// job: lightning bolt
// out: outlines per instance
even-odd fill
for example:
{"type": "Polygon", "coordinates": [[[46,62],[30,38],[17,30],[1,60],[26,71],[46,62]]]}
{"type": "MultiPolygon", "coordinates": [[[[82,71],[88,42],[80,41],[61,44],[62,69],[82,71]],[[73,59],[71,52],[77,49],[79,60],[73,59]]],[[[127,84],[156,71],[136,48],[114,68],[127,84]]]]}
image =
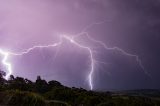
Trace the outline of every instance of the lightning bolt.
{"type": "MultiPolygon", "coordinates": [[[[133,57],[135,58],[139,65],[141,67],[145,74],[147,74],[149,76],[151,75],[146,71],[145,70],[143,65],[142,64],[141,60],[140,60],[138,55],[134,55],[129,53],[118,47],[111,47],[105,46],[107,45],[103,42],[98,40],[96,40],[90,36],[89,35],[87,31],[87,30],[95,25],[102,24],[108,21],[106,21],[106,20],[101,22],[95,23],[93,23],[85,27],[81,32],[81,33],[78,34],[74,36],[61,35],[60,37],[60,41],[56,43],[48,45],[40,46],[42,45],[34,46],[32,47],[23,51],[18,53],[8,52],[4,51],[0,49],[0,55],[4,56],[3,57],[2,63],[5,67],[6,66],[8,72],[6,76],[5,75],[5,79],[8,79],[9,77],[12,73],[13,72],[11,63],[7,61],[9,60],[8,59],[10,55],[17,56],[21,56],[30,52],[33,50],[43,48],[47,48],[60,46],[63,42],[63,39],[65,39],[69,41],[70,41],[70,43],[75,45],[80,48],[86,49],[89,53],[90,59],[90,71],[88,75],[88,83],[91,90],[93,90],[93,76],[95,69],[95,63],[99,63],[106,64],[105,62],[102,62],[95,59],[94,56],[93,50],[88,46],[83,45],[77,42],[75,39],[77,39],[79,36],[86,35],[86,36],[89,40],[94,42],[97,43],[102,46],[107,50],[114,50],[119,52],[126,56],[133,57]]],[[[56,54],[57,56],[57,53],[56,54]]]]}
{"type": "MultiPolygon", "coordinates": [[[[74,40],[74,38],[78,38],[79,36],[86,35],[89,40],[99,44],[105,48],[107,50],[112,50],[117,51],[121,53],[126,56],[133,57],[134,57],[141,68],[142,70],[145,74],[146,75],[151,78],[153,77],[150,75],[151,74],[147,72],[144,67],[141,60],[138,55],[133,54],[129,53],[122,49],[116,46],[114,47],[108,47],[103,41],[97,40],[92,37],[88,34],[87,30],[93,27],[93,26],[103,24],[107,22],[110,22],[110,20],[103,20],[105,21],[101,21],[99,22],[93,23],[85,27],[81,32],[81,33],[78,34],[72,37],[74,40]]],[[[93,66],[88,76],[90,87],[92,91],[93,87],[93,82],[92,84],[94,69],[94,62],[93,53],[92,50],[90,54],[92,58],[91,61],[93,61],[92,66],[93,64],[93,66]]],[[[107,63],[100,61],[95,60],[95,62],[101,63],[103,64],[107,64],[107,63]]]]}
{"type": "Polygon", "coordinates": [[[8,72],[5,77],[6,80],[9,78],[13,71],[12,72],[12,67],[11,63],[7,61],[10,55],[19,56],[21,56],[28,53],[37,48],[44,48],[55,47],[61,44],[63,42],[61,41],[59,42],[51,45],[41,46],[34,46],[26,50],[24,50],[24,51],[19,53],[7,52],[1,49],[0,50],[0,55],[4,56],[3,57],[2,63],[5,67],[6,66],[8,72]]]}
{"type": "Polygon", "coordinates": [[[8,78],[12,73],[12,67],[10,63],[8,62],[7,62],[9,54],[9,53],[4,51],[0,49],[0,53],[3,57],[2,64],[4,64],[6,67],[8,71],[7,76],[6,74],[5,79],[9,79],[8,78]]]}
{"type": "Polygon", "coordinates": [[[120,48],[115,46],[116,47],[108,47],[104,42],[97,40],[96,40],[90,36],[89,36],[88,32],[81,32],[81,33],[75,36],[74,38],[76,38],[83,35],[86,35],[89,40],[99,44],[105,48],[107,50],[112,50],[117,51],[121,53],[126,56],[133,57],[134,57],[141,68],[144,73],[151,78],[151,76],[145,69],[143,65],[141,60],[138,55],[132,54],[131,54],[120,48]]]}
{"type": "Polygon", "coordinates": [[[42,45],[36,46],[34,46],[30,48],[23,51],[24,52],[16,53],[10,52],[6,52],[2,50],[0,50],[0,54],[4,56],[2,63],[7,67],[8,72],[6,76],[5,75],[5,79],[8,79],[9,77],[12,73],[13,72],[12,69],[11,63],[7,62],[8,58],[9,55],[20,56],[25,55],[23,54],[27,54],[33,50],[37,49],[38,48],[46,48],[55,47],[61,45],[63,43],[63,39],[69,40],[71,43],[81,48],[85,49],[89,52],[91,61],[91,69],[90,73],[88,77],[89,77],[89,85],[91,90],[93,89],[92,82],[93,84],[92,79],[92,75],[94,71],[94,61],[93,54],[92,50],[88,47],[82,45],[77,42],[71,37],[64,35],[63,34],[60,38],[60,41],[57,43],[55,43],[50,45],[40,46],[42,45]]]}

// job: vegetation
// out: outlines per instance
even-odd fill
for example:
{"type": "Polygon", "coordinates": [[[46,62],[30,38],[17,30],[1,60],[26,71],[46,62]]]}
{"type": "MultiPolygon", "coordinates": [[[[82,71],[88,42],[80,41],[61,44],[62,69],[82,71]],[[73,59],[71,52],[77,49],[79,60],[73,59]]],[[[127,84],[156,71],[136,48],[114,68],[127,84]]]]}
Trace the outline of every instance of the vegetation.
{"type": "Polygon", "coordinates": [[[71,88],[64,86],[60,83],[57,81],[50,81],[48,82],[44,80],[39,76],[38,76],[36,81],[34,82],[30,81],[30,80],[19,77],[16,77],[16,78],[12,75],[11,75],[9,80],[6,80],[2,77],[6,75],[5,74],[4,72],[0,71],[0,105],[11,106],[160,106],[160,98],[155,92],[153,93],[157,95],[155,97],[145,96],[141,95],[141,96],[136,94],[132,92],[133,95],[125,93],[98,92],[88,91],[82,88],[77,88],[73,87],[71,88]]]}

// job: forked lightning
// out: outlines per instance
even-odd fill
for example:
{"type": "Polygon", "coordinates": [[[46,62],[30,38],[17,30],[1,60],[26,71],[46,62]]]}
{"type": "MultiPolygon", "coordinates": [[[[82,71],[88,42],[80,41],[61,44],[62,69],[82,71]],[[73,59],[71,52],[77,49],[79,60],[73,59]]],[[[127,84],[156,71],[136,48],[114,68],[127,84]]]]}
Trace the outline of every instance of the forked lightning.
{"type": "Polygon", "coordinates": [[[128,53],[122,49],[117,47],[107,47],[105,43],[101,41],[97,40],[96,40],[90,36],[89,35],[87,32],[87,30],[93,26],[93,25],[105,23],[107,21],[103,21],[98,23],[94,23],[90,25],[89,25],[82,30],[82,32],[74,36],[65,35],[61,35],[60,38],[59,42],[53,44],[47,45],[41,46],[43,45],[34,46],[19,53],[8,52],[1,49],[0,50],[0,54],[3,58],[2,60],[2,64],[6,67],[7,73],[5,77],[5,79],[8,79],[12,73],[13,72],[12,68],[12,64],[13,63],[9,62],[9,56],[21,56],[28,53],[33,50],[40,48],[45,48],[56,47],[60,46],[63,42],[63,39],[65,39],[69,41],[70,41],[71,44],[75,45],[80,48],[85,49],[87,50],[90,56],[90,69],[88,77],[88,83],[90,87],[91,90],[93,90],[94,83],[93,79],[93,75],[95,70],[95,63],[98,61],[94,58],[94,54],[92,49],[90,48],[92,47],[86,46],[77,42],[78,38],[79,36],[86,35],[87,38],[92,41],[99,44],[105,48],[107,50],[115,50],[127,56],[134,57],[135,57],[135,58],[139,65],[141,67],[145,74],[148,74],[146,75],[150,76],[147,71],[144,70],[144,66],[143,66],[141,61],[137,55],[135,55],[128,53]]]}

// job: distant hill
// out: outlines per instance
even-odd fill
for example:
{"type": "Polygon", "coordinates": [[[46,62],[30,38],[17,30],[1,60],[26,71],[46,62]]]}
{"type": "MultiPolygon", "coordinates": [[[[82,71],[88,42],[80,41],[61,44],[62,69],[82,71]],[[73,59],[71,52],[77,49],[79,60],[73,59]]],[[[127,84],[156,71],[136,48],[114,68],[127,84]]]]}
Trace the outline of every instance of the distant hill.
{"type": "Polygon", "coordinates": [[[134,96],[139,96],[149,97],[153,97],[157,98],[155,97],[160,98],[160,90],[158,89],[139,89],[137,90],[132,90],[118,91],[114,93],[116,94],[120,94],[134,96]]]}

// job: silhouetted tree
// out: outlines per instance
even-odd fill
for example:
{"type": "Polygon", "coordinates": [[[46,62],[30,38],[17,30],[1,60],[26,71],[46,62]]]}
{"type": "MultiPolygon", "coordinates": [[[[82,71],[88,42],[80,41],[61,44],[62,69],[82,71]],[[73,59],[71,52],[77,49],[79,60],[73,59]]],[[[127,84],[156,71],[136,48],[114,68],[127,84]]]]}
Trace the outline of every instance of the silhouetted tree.
{"type": "Polygon", "coordinates": [[[5,79],[3,77],[7,74],[5,72],[0,70],[0,85],[4,85],[5,83],[5,79]]]}
{"type": "Polygon", "coordinates": [[[60,82],[52,80],[53,81],[49,81],[48,84],[48,86],[50,90],[54,87],[61,87],[62,85],[60,82]]]}
{"type": "Polygon", "coordinates": [[[26,90],[29,91],[35,91],[34,88],[35,90],[34,85],[34,84],[31,80],[25,79],[26,86],[26,90]]]}
{"type": "Polygon", "coordinates": [[[9,80],[8,81],[7,80],[9,89],[16,89],[24,91],[28,91],[29,87],[27,84],[25,79],[21,77],[16,77],[15,79],[13,75],[11,75],[9,80]]]}
{"type": "Polygon", "coordinates": [[[10,79],[8,80],[14,80],[15,79],[13,75],[10,75],[10,79]]]}
{"type": "Polygon", "coordinates": [[[48,85],[46,81],[41,79],[41,77],[39,76],[37,76],[37,81],[36,79],[35,85],[37,92],[42,93],[44,93],[48,91],[48,85]]]}

